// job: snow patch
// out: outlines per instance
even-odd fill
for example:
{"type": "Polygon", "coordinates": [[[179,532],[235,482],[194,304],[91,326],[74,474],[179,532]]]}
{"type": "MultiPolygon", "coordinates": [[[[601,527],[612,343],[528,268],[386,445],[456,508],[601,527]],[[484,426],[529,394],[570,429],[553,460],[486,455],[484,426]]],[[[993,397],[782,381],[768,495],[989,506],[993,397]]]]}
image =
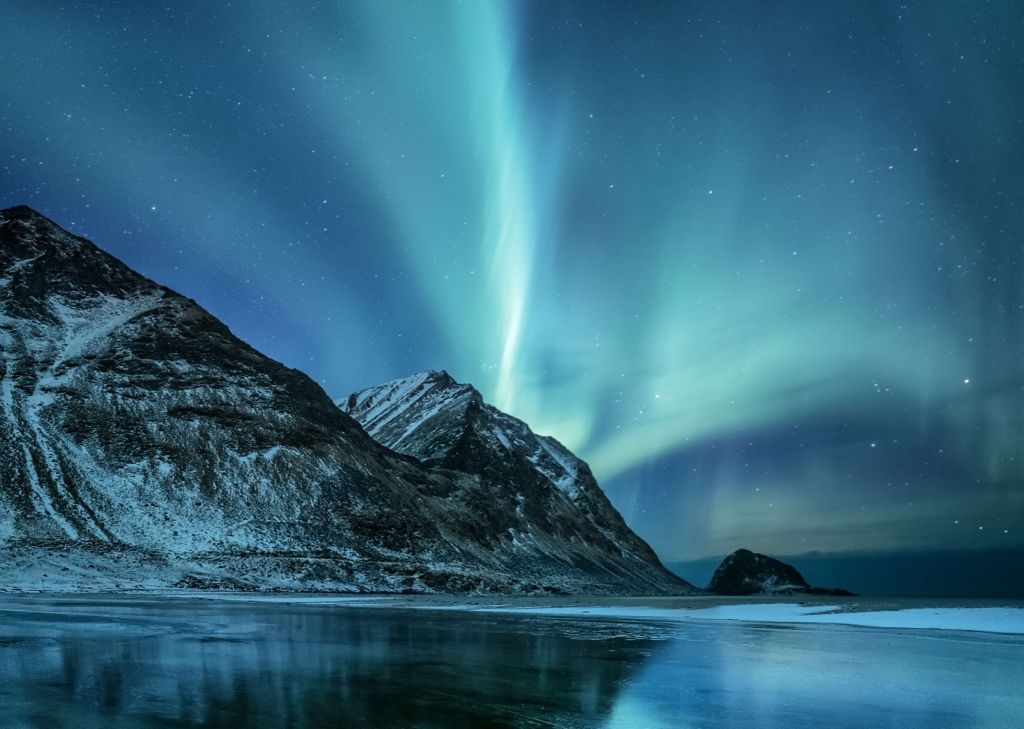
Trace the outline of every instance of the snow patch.
{"type": "Polygon", "coordinates": [[[361,422],[365,423],[366,429],[370,435],[374,435],[390,422],[400,415],[427,393],[427,388],[410,399],[409,395],[414,392],[430,379],[434,373],[427,371],[389,384],[380,388],[375,388],[366,393],[367,397],[362,399],[358,402],[364,402],[370,397],[374,398],[373,404],[370,408],[361,418],[361,422]]]}
{"type": "MultiPolygon", "coordinates": [[[[805,605],[784,603],[727,605],[693,609],[611,606],[577,607],[509,607],[475,608],[483,612],[512,613],[572,618],[610,618],[677,621],[686,620],[721,620],[760,623],[833,624],[881,628],[928,630],[952,630],[1015,634],[1024,634],[1024,608],[1008,607],[962,608],[916,608],[899,610],[858,612],[843,611],[839,605],[805,605]]],[[[475,609],[463,605],[461,609],[475,609]]]]}
{"type": "Polygon", "coordinates": [[[578,468],[575,457],[570,453],[562,451],[550,438],[543,436],[538,436],[536,440],[543,452],[561,471],[561,474],[543,465],[543,454],[538,454],[530,459],[541,473],[545,475],[558,489],[571,496],[575,496],[577,491],[576,486],[578,475],[578,468]]]}

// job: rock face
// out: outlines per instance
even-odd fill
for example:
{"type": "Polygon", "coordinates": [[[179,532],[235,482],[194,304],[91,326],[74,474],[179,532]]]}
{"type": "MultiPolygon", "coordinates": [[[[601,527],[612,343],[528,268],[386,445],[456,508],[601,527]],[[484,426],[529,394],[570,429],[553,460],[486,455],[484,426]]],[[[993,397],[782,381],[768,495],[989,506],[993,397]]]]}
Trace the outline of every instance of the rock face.
{"type": "Polygon", "coordinates": [[[254,351],[196,303],[142,277],[84,239],[73,236],[27,207],[0,212],[0,586],[95,588],[184,586],[377,591],[467,591],[605,593],[686,592],[691,586],[674,579],[654,560],[642,563],[571,540],[572,530],[554,535],[546,550],[517,548],[512,534],[489,531],[498,508],[478,476],[426,466],[378,445],[309,378],[254,351]]]}
{"type": "Polygon", "coordinates": [[[476,538],[495,548],[501,546],[530,560],[545,554],[556,560],[570,559],[575,564],[592,565],[617,578],[657,587],[668,574],[651,548],[632,532],[599,487],[587,465],[553,438],[535,435],[525,423],[489,405],[471,385],[458,383],[446,372],[428,371],[352,394],[338,404],[383,445],[433,468],[468,474],[479,486],[472,509],[478,514],[476,538]],[[565,547],[572,544],[572,555],[565,547]]]}
{"type": "Polygon", "coordinates": [[[722,595],[791,594],[852,595],[845,590],[831,588],[819,588],[810,586],[803,577],[793,566],[762,554],[758,554],[746,549],[740,549],[724,558],[716,570],[707,589],[711,593],[722,595]]]}

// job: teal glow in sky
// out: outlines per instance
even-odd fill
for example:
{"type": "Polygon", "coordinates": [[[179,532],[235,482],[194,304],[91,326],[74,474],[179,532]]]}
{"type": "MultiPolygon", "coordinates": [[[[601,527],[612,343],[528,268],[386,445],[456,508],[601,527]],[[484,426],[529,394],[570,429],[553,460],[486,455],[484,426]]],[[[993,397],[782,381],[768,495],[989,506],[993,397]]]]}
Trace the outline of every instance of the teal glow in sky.
{"type": "Polygon", "coordinates": [[[0,203],[29,203],[149,275],[197,299],[254,346],[314,376],[334,396],[427,368],[444,368],[541,432],[553,434],[586,459],[629,522],[667,559],[702,557],[744,546],[781,555],[818,550],[974,549],[1024,544],[1024,64],[1024,21],[1015,2],[655,3],[367,2],[309,4],[131,3],[9,4],[7,37],[0,53],[0,203]]]}

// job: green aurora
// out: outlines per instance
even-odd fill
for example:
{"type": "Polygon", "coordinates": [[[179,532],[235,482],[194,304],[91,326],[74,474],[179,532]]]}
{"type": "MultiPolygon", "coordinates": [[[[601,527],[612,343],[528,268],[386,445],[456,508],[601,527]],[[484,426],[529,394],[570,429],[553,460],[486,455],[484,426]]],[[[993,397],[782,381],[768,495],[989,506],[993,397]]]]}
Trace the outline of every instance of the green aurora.
{"type": "Polygon", "coordinates": [[[334,396],[419,370],[442,367],[542,433],[551,433],[587,460],[629,522],[667,559],[700,558],[743,546],[774,553],[1009,547],[1024,544],[1024,191],[1024,22],[1015,3],[791,2],[663,3],[331,2],[304,9],[272,1],[213,9],[205,4],[71,3],[60,9],[21,0],[8,4],[9,31],[0,55],[0,171],[4,205],[28,203],[97,242],[138,269],[194,297],[256,347],[314,376],[334,396]]]}

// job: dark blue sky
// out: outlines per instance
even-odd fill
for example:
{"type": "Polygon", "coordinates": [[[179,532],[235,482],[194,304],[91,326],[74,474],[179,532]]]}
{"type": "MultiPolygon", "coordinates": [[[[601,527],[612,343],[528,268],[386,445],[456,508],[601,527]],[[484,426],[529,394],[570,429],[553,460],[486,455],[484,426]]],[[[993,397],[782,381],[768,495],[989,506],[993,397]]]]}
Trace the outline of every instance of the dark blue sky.
{"type": "Polygon", "coordinates": [[[629,522],[668,560],[696,559],[745,547],[777,554],[1002,548],[1024,545],[1024,17],[1017,2],[596,2],[64,3],[6,0],[0,60],[0,205],[29,204],[150,276],[198,300],[255,347],[314,376],[334,396],[426,368],[443,368],[586,458],[629,522]]]}

